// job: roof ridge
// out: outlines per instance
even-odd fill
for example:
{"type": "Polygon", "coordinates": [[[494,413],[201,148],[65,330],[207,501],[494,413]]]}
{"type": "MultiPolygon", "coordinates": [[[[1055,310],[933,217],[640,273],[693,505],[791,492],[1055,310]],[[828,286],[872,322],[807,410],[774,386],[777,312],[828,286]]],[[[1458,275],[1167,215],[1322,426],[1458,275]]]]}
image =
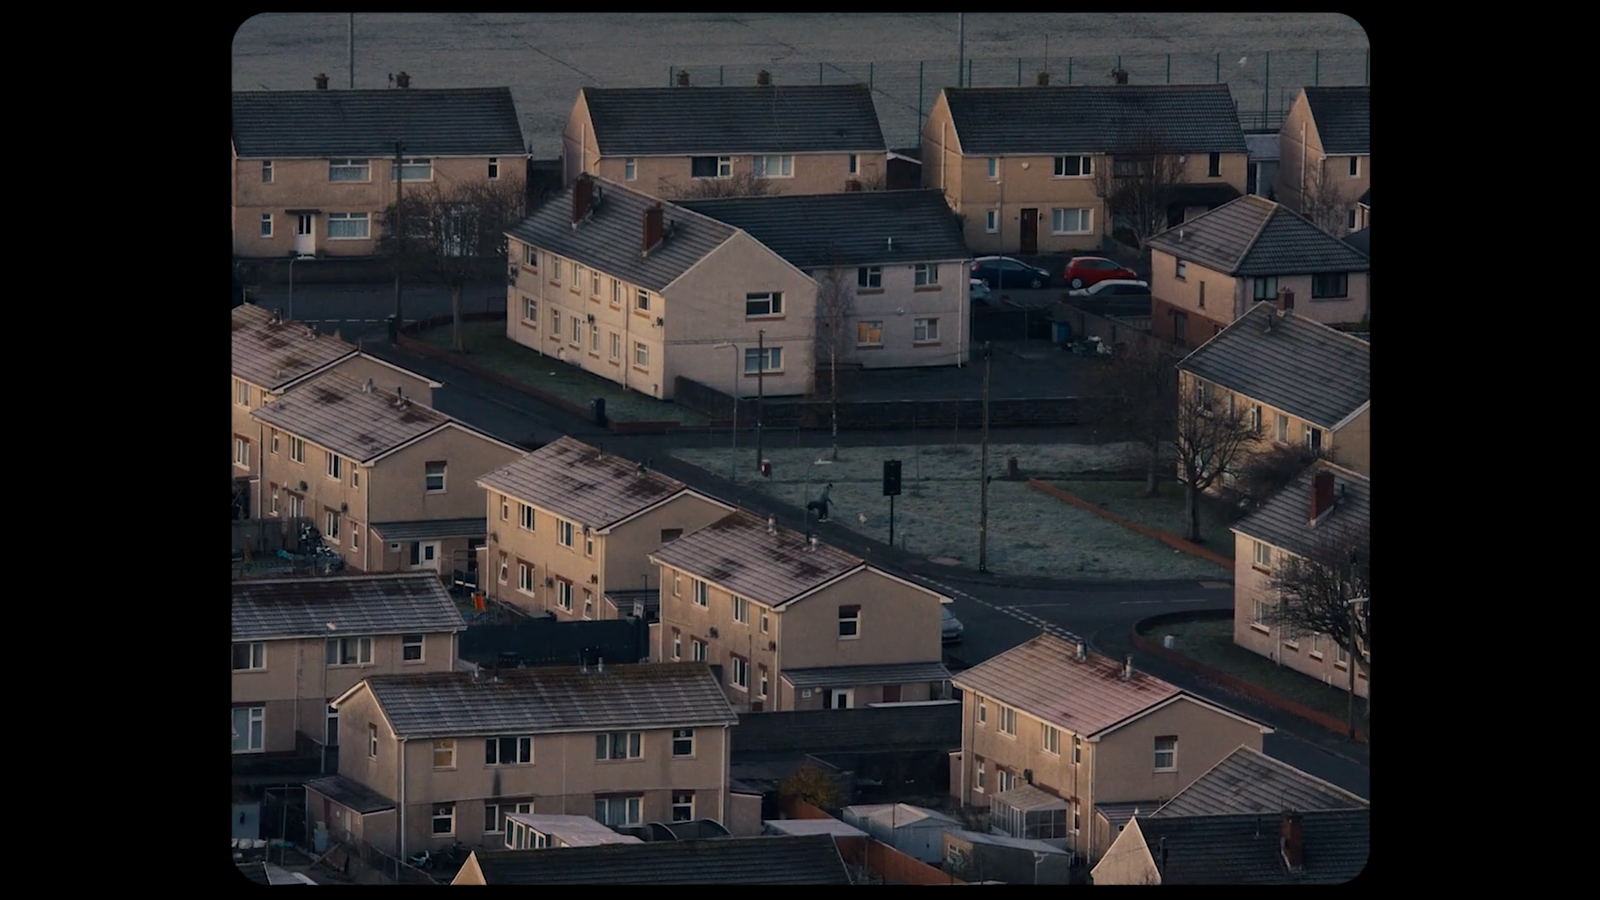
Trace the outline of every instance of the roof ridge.
{"type": "MultiPolygon", "coordinates": [[[[1370,807],[1370,801],[1354,793],[1306,771],[1242,744],[1238,749],[1218,762],[1217,767],[1243,749],[1252,755],[1259,758],[1274,767],[1305,778],[1318,784],[1332,789],[1336,792],[1358,801],[1362,808],[1370,807]]],[[[1191,787],[1212,770],[1209,770],[1189,785],[1191,787]]],[[[1305,810],[1309,811],[1331,811],[1329,810],[1305,810]]]]}
{"type": "MultiPolygon", "coordinates": [[[[1280,204],[1262,198],[1255,198],[1270,205],[1266,213],[1234,263],[1235,270],[1241,267],[1245,259],[1254,248],[1266,228],[1283,208],[1280,204]]],[[[1256,195],[1248,194],[1240,198],[1242,201],[1246,197],[1254,198],[1256,195]]]]}
{"type": "MultiPolygon", "coordinates": [[[[738,230],[716,219],[682,205],[672,200],[653,196],[620,183],[597,176],[591,176],[593,181],[609,189],[619,189],[647,201],[647,206],[660,204],[664,210],[675,209],[706,222],[736,231],[738,230]]],[[[572,186],[568,186],[563,193],[573,190],[572,186]]],[[[716,198],[720,199],[743,199],[741,198],[716,198]]]]}

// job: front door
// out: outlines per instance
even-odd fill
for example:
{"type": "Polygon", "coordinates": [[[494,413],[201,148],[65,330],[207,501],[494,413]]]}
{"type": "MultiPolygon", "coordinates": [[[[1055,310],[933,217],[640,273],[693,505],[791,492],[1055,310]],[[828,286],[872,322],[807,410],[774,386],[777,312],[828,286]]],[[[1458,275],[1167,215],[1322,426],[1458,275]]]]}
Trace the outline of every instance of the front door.
{"type": "Polygon", "coordinates": [[[1021,239],[1020,254],[1037,254],[1038,209],[1034,208],[1023,208],[1020,214],[1020,231],[1021,239]]]}
{"type": "Polygon", "coordinates": [[[313,255],[315,251],[314,215],[309,214],[299,214],[296,219],[295,248],[296,252],[301,255],[313,255]]]}
{"type": "Polygon", "coordinates": [[[327,707],[324,743],[330,747],[338,747],[338,709],[331,704],[327,707]]]}
{"type": "Polygon", "coordinates": [[[831,709],[848,709],[853,708],[853,689],[832,689],[826,692],[825,701],[827,707],[831,709]]]}
{"type": "Polygon", "coordinates": [[[412,569],[428,569],[436,572],[440,572],[440,542],[413,542],[411,546],[410,564],[412,569]]]}

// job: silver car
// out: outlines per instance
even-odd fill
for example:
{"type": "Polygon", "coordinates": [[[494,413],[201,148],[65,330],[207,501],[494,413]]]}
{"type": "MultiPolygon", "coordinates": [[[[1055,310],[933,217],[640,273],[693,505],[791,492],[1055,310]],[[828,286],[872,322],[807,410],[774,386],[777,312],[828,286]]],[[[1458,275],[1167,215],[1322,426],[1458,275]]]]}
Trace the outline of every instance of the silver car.
{"type": "Polygon", "coordinates": [[[947,606],[941,605],[942,644],[953,644],[961,641],[964,630],[963,624],[952,614],[947,606]]]}

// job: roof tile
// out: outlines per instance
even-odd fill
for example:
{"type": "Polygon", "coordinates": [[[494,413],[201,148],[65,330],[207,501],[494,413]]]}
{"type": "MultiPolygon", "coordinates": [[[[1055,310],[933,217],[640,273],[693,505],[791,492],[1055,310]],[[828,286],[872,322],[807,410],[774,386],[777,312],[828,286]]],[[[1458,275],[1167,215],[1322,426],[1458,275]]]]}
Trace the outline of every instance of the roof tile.
{"type": "Polygon", "coordinates": [[[1250,813],[1278,814],[1287,811],[1367,808],[1371,803],[1354,794],[1246,746],[1241,746],[1149,815],[1156,817],[1250,813]]]}
{"type": "Polygon", "coordinates": [[[1370,534],[1370,479],[1320,459],[1249,515],[1233,526],[1232,530],[1303,558],[1317,558],[1319,550],[1337,548],[1363,539],[1370,534]],[[1314,477],[1321,470],[1334,473],[1336,491],[1342,488],[1343,494],[1332,511],[1313,528],[1310,524],[1310,508],[1314,477]]]}
{"type": "Polygon", "coordinates": [[[465,627],[458,607],[433,572],[250,580],[232,582],[232,635],[234,641],[328,636],[330,622],[339,634],[354,635],[453,632],[465,627]]]}
{"type": "Polygon", "coordinates": [[[1198,884],[1235,885],[1256,884],[1341,884],[1355,879],[1368,864],[1370,845],[1370,808],[1308,811],[1302,813],[1303,872],[1291,873],[1286,869],[1280,846],[1282,817],[1248,814],[1135,819],[1162,877],[1163,885],[1198,884]]]}
{"type": "Polygon", "coordinates": [[[900,191],[866,191],[816,195],[789,195],[685,201],[682,205],[744,231],[795,266],[806,271],[837,265],[847,267],[903,263],[965,260],[971,257],[955,218],[939,190],[908,190],[900,191]]]}
{"type": "Polygon", "coordinates": [[[327,90],[233,92],[232,128],[235,152],[241,158],[393,157],[396,141],[403,142],[407,157],[525,156],[525,144],[509,87],[458,89],[327,90]]]}
{"type": "Polygon", "coordinates": [[[1370,86],[1342,86],[1338,87],[1303,87],[1324,153],[1330,155],[1370,155],[1370,86]]]}
{"type": "Polygon", "coordinates": [[[686,489],[686,485],[624,458],[610,455],[566,435],[480,478],[479,485],[590,528],[601,529],[662,502],[686,489]]]}
{"type": "Polygon", "coordinates": [[[744,87],[630,88],[616,89],[584,88],[581,93],[588,106],[595,138],[603,156],[650,156],[862,152],[887,152],[870,90],[865,84],[744,87]]]}
{"type": "Polygon", "coordinates": [[[944,92],[963,155],[1113,153],[1143,150],[1153,136],[1177,152],[1248,152],[1230,90],[1226,84],[1065,86],[998,88],[944,88],[944,92]]]}
{"type": "Polygon", "coordinates": [[[274,314],[258,306],[245,304],[232,309],[232,374],[258,387],[271,391],[356,354],[359,348],[336,338],[321,335],[312,327],[288,321],[274,322],[274,314]]]}
{"type": "Polygon", "coordinates": [[[1246,195],[1152,237],[1148,242],[1151,247],[1231,276],[1284,276],[1336,272],[1363,272],[1371,267],[1366,256],[1281,205],[1254,195],[1246,195]]]}
{"type": "Polygon", "coordinates": [[[252,412],[252,416],[262,422],[360,462],[365,462],[452,422],[451,418],[425,405],[406,399],[402,407],[400,395],[376,387],[368,393],[363,384],[336,372],[319,377],[274,402],[252,412]]]}
{"type": "Polygon", "coordinates": [[[865,564],[861,559],[819,540],[814,550],[807,548],[806,536],[778,525],[771,534],[765,521],[749,512],[738,511],[658,549],[650,560],[676,568],[744,597],[775,607],[865,564]]]}

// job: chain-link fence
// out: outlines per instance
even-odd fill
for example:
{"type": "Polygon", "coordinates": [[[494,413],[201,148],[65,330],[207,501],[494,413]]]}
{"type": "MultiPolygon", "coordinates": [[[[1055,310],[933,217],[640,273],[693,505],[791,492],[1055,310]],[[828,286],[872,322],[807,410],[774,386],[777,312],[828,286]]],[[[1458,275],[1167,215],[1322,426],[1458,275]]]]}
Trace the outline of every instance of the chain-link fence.
{"type": "Polygon", "coordinates": [[[773,85],[868,83],[874,94],[884,136],[890,147],[913,147],[920,143],[921,125],[942,88],[959,83],[970,88],[1036,85],[1042,72],[1051,85],[1114,84],[1113,71],[1126,72],[1128,85],[1220,83],[1229,84],[1245,131],[1276,131],[1302,86],[1350,86],[1370,84],[1370,50],[1300,50],[1256,51],[1244,49],[1206,54],[1190,53],[1048,57],[968,58],[964,66],[954,57],[927,60],[862,62],[695,64],[668,67],[664,85],[678,85],[680,74],[687,72],[691,85],[712,86],[756,85],[758,72],[767,71],[773,85]]]}

